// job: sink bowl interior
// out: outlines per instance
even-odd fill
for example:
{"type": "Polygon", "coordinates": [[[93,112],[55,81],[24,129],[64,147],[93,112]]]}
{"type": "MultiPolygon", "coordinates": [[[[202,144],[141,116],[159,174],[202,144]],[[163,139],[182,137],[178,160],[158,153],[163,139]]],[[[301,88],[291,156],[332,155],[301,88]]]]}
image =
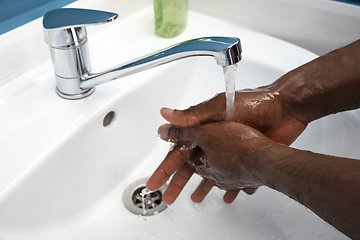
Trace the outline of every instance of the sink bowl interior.
{"type": "MultiPolygon", "coordinates": [[[[98,87],[93,96],[81,103],[85,107],[94,99],[110,94],[114,95],[88,118],[84,120],[39,158],[37,162],[10,188],[0,197],[0,239],[100,239],[181,239],[185,238],[198,239],[263,239],[326,239],[343,238],[345,237],[304,207],[278,192],[262,187],[253,197],[241,193],[233,204],[229,205],[222,202],[223,191],[214,189],[201,205],[192,203],[189,197],[200,179],[197,175],[193,177],[177,201],[158,216],[140,217],[128,211],[123,205],[122,195],[127,186],[136,180],[150,176],[169,150],[169,144],[160,140],[157,136],[157,127],[164,123],[159,113],[160,107],[185,108],[210,98],[225,89],[222,70],[212,58],[200,57],[181,60],[140,73],[130,77],[141,80],[124,91],[114,94],[115,82],[98,87]],[[114,112],[114,117],[108,125],[104,127],[104,119],[109,112],[114,112]]],[[[243,59],[239,64],[236,82],[237,89],[253,88],[270,83],[286,72],[316,57],[311,53],[282,41],[233,26],[229,26],[218,33],[223,34],[231,33],[241,38],[244,52],[243,59]]],[[[338,126],[339,131],[332,134],[358,136],[359,132],[351,128],[359,116],[356,111],[323,119],[312,123],[302,136],[294,143],[293,147],[331,154],[355,157],[356,153],[349,150],[358,144],[344,138],[337,148],[331,147],[337,137],[329,138],[327,129],[338,126]]],[[[211,26],[224,23],[191,13],[190,18],[200,26],[206,22],[199,34],[206,35],[211,32],[211,26]]],[[[183,37],[192,37],[191,28],[187,32],[183,37]]],[[[143,21],[139,14],[136,21],[143,21]]],[[[199,30],[195,26],[193,31],[199,30]]]]}

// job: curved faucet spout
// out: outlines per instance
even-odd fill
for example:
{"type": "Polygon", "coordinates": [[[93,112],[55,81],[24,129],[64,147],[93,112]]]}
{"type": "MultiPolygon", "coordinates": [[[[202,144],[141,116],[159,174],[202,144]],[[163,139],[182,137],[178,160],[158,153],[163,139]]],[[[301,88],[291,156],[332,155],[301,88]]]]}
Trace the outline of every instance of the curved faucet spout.
{"type": "Polygon", "coordinates": [[[218,65],[225,66],[235,64],[241,60],[241,48],[240,39],[227,37],[205,37],[186,41],[174,45],[167,48],[146,56],[118,66],[110,70],[99,73],[90,74],[80,82],[80,88],[84,90],[89,89],[101,84],[120,78],[173,61],[193,56],[211,56],[215,58],[218,65]]]}
{"type": "Polygon", "coordinates": [[[86,97],[90,95],[94,92],[95,86],[160,65],[176,60],[192,56],[213,56],[221,67],[235,64],[241,60],[241,46],[239,38],[219,37],[209,37],[199,38],[183,42],[136,60],[123,64],[117,66],[107,71],[96,73],[91,73],[91,64],[88,47],[88,42],[86,26],[108,23],[114,21],[119,16],[115,13],[85,9],[79,9],[65,8],[47,12],[44,16],[43,21],[45,40],[50,47],[50,52],[52,57],[57,85],[57,93],[62,97],[66,99],[78,99],[86,97]]]}

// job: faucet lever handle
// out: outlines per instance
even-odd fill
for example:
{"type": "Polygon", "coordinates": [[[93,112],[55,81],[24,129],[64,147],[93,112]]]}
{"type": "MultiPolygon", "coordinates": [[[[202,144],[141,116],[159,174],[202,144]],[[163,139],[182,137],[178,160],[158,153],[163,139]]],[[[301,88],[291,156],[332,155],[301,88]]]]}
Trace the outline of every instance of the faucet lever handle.
{"type": "Polygon", "coordinates": [[[106,23],[114,21],[118,16],[118,14],[110,12],[94,10],[85,9],[67,8],[56,9],[48,12],[44,15],[43,22],[43,27],[46,29],[58,29],[78,27],[82,27],[90,25],[94,25],[106,23]]]}
{"type": "Polygon", "coordinates": [[[118,16],[118,14],[109,12],[85,9],[67,8],[60,8],[48,12],[44,15],[43,22],[45,42],[50,46],[56,48],[62,48],[69,49],[69,46],[77,46],[82,44],[86,42],[87,36],[85,26],[102,24],[114,21],[118,16]]]}

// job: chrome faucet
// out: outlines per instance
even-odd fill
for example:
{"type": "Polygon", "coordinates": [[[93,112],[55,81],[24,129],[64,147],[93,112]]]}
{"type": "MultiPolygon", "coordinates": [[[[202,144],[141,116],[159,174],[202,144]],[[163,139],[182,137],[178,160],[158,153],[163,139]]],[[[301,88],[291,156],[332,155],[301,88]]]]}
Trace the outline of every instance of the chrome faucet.
{"type": "Polygon", "coordinates": [[[119,16],[115,13],[93,10],[64,8],[65,9],[57,9],[46,13],[43,19],[44,34],[46,43],[50,46],[50,50],[54,68],[57,85],[57,91],[58,95],[66,99],[80,99],[88,96],[94,92],[95,86],[151,68],[163,64],[176,60],[192,56],[211,56],[215,58],[218,65],[225,66],[235,64],[241,60],[241,46],[239,38],[219,37],[209,37],[199,38],[179,43],[154,53],[127,63],[116,66],[109,70],[98,73],[92,73],[88,45],[88,41],[85,26],[106,23],[113,21],[119,16]]]}

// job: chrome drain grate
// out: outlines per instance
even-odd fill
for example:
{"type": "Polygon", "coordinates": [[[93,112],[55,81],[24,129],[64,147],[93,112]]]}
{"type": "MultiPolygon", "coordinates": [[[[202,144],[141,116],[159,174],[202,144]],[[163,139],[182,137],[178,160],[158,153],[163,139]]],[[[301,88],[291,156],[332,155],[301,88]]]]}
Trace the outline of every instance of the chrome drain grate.
{"type": "Polygon", "coordinates": [[[132,198],[133,202],[137,207],[142,209],[145,207],[146,210],[151,209],[153,209],[160,205],[162,202],[162,195],[160,191],[159,190],[154,192],[153,192],[146,194],[143,198],[141,195],[142,192],[145,187],[140,187],[134,191],[132,198]]]}
{"type": "Polygon", "coordinates": [[[141,179],[129,185],[125,190],[123,194],[123,201],[126,208],[131,212],[137,215],[146,216],[150,216],[155,215],[161,212],[167,208],[167,206],[162,200],[162,195],[166,188],[166,186],[161,187],[159,190],[144,195],[144,199],[141,195],[143,189],[145,189],[147,178],[141,179]],[[146,214],[142,209],[145,207],[146,214]]]}

